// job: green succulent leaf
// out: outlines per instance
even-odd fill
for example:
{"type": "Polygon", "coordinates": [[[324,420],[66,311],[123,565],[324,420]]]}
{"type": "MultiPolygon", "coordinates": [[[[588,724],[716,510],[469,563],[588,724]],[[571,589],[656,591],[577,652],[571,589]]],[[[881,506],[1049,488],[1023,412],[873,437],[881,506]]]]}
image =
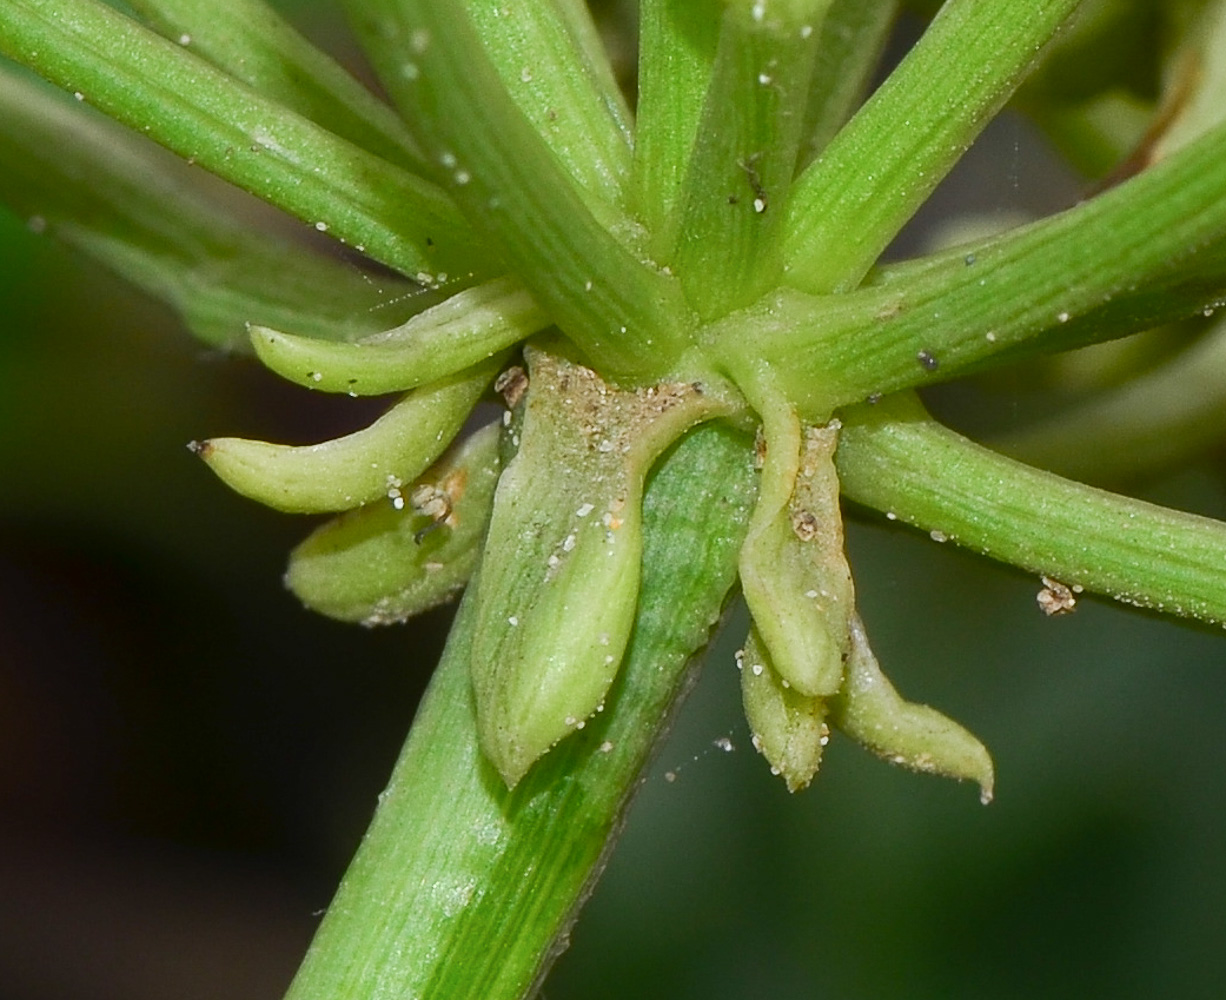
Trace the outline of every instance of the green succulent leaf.
{"type": "Polygon", "coordinates": [[[638,212],[652,237],[652,253],[664,260],[675,232],[675,215],[698,133],[717,46],[724,0],[642,0],[639,6],[638,96],[632,183],[638,212]]]}
{"type": "Polygon", "coordinates": [[[598,216],[601,204],[616,205],[623,201],[630,168],[633,142],[632,115],[616,83],[586,4],[580,0],[527,0],[511,5],[493,0],[460,0],[471,18],[482,46],[510,97],[580,186],[598,216]]]}
{"type": "Polygon", "coordinates": [[[404,500],[404,488],[434,462],[460,430],[469,413],[489,385],[504,359],[499,357],[406,394],[372,425],[343,437],[312,445],[294,446],[240,438],[213,438],[194,445],[194,449],[223,481],[238,493],[285,512],[314,513],[347,510],[382,498],[404,500]]]}
{"type": "Polygon", "coordinates": [[[477,32],[473,17],[466,8],[418,0],[371,0],[355,10],[355,23],[391,96],[420,133],[423,144],[440,165],[444,182],[473,225],[492,244],[500,247],[509,266],[569,338],[610,377],[650,379],[668,371],[688,341],[694,322],[677,281],[646,255],[638,226],[624,208],[596,198],[568,170],[558,153],[516,101],[477,32]]]}
{"type": "Polygon", "coordinates": [[[309,608],[336,619],[371,626],[401,622],[450,599],[466,585],[479,559],[480,543],[487,526],[499,470],[497,424],[480,429],[446,454],[419,478],[401,490],[401,507],[383,499],[343,514],[318,528],[292,551],[285,579],[289,589],[309,608]]]}
{"type": "Polygon", "coordinates": [[[293,382],[322,391],[364,395],[401,391],[434,381],[496,355],[550,324],[548,317],[514,279],[503,277],[463,291],[416,315],[402,325],[351,343],[329,341],[253,326],[249,334],[256,354],[267,367],[293,382]]]}
{"type": "MultiPolygon", "coordinates": [[[[604,858],[638,776],[739,576],[753,622],[740,660],[743,700],[756,745],[794,791],[814,777],[832,724],[896,764],[974,780],[989,799],[994,765],[978,739],[933,709],[904,701],[883,675],[866,639],[844,550],[839,495],[1041,576],[1047,601],[1081,590],[1226,625],[1226,525],[1104,493],[1000,456],[931,421],[911,389],[999,365],[1185,319],[1226,305],[1226,130],[1220,105],[1226,0],[1149,0],[1135,9],[1107,0],[908,0],[936,16],[920,42],[855,114],[899,3],[894,0],[641,0],[641,32],[636,125],[584,0],[347,0],[357,34],[403,121],[259,0],[0,0],[0,52],[172,151],[401,273],[390,279],[255,234],[229,191],[198,188],[190,171],[0,65],[0,184],[17,209],[175,305],[203,338],[229,344],[246,323],[260,359],[297,384],[339,393],[409,392],[368,429],[305,448],[218,437],[198,449],[236,490],[286,511],[345,511],[294,550],[286,582],[308,605],[347,622],[396,622],[469,586],[445,654],[369,833],[290,991],[289,1000],[424,996],[509,1000],[534,991],[604,858]],[[904,264],[873,268],[883,250],[1036,65],[1022,101],[1049,129],[1094,124],[1078,155],[1101,164],[1135,144],[1105,192],[1051,219],[904,264]],[[513,412],[445,453],[517,343],[526,361],[497,382],[513,412]],[[760,421],[756,448],[742,431],[760,421]]],[[[1204,444],[1226,411],[1219,330],[1079,412],[1098,451],[1123,444],[1158,456],[1156,430],[1204,444]]],[[[1068,436],[1046,424],[1035,432],[1049,448],[1068,436]]]]}
{"type": "Polygon", "coordinates": [[[769,652],[755,627],[751,626],[744,648],[737,656],[744,710],[752,735],[753,746],[766,758],[773,771],[783,777],[790,793],[806,788],[819,769],[824,749],[829,737],[827,699],[822,696],[806,696],[785,681],[775,668],[769,652]]]}
{"type": "Polygon", "coordinates": [[[668,384],[637,391],[615,391],[588,369],[537,349],[528,350],[529,382],[517,452],[499,481],[478,587],[477,630],[471,658],[481,744],[509,787],[516,785],[534,761],[565,736],[585,726],[589,717],[600,708],[619,668],[634,619],[641,560],[641,503],[645,476],[663,449],[696,422],[718,414],[726,405],[691,384],[668,384]]]}
{"type": "Polygon", "coordinates": [[[822,22],[802,136],[799,166],[805,167],[822,152],[864,98],[885,46],[898,9],[897,0],[833,0],[822,22]]]}
{"type": "Polygon", "coordinates": [[[790,407],[774,407],[764,410],[765,461],[759,499],[741,555],[740,568],[742,587],[758,634],[769,653],[774,671],[804,696],[829,696],[841,687],[844,661],[849,649],[849,620],[854,611],[854,590],[844,551],[838,480],[832,462],[838,427],[803,427],[790,407]]]}
{"type": "Polygon", "coordinates": [[[808,419],[824,420],[836,406],[903,388],[932,383],[1034,354],[1116,337],[1214,308],[1226,301],[1226,126],[1219,126],[1178,153],[1120,185],[1061,214],[987,240],[883,271],[871,285],[845,295],[811,296],[784,290],[710,328],[709,334],[734,371],[753,370],[763,357],[774,368],[780,389],[808,419]]]}
{"type": "Polygon", "coordinates": [[[867,641],[862,622],[856,616],[852,626],[853,641],[844,688],[830,703],[830,723],[888,761],[919,771],[975,781],[979,784],[981,801],[986,804],[992,800],[994,789],[994,768],[990,755],[982,743],[967,730],[931,707],[904,701],[882,671],[867,641]]]}

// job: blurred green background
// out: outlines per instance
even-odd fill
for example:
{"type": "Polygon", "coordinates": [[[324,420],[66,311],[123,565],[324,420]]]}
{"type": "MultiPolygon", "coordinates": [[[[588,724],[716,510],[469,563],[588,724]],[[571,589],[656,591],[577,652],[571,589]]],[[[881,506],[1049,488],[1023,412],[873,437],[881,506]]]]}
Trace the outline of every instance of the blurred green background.
{"type": "MultiPolygon", "coordinates": [[[[0,942],[0,996],[9,1000],[279,998],[376,802],[443,639],[446,611],[404,628],[373,631],[331,623],[302,611],[279,583],[287,549],[308,531],[307,521],[262,510],[222,488],[184,447],[190,439],[231,432],[306,442],[360,424],[368,410],[283,385],[248,360],[227,358],[197,346],[168,312],[0,212],[0,942]]],[[[1085,599],[1068,618],[1045,619],[1034,601],[1039,581],[855,512],[849,540],[865,618],[883,664],[906,696],[937,705],[981,735],[998,761],[997,801],[984,809],[970,787],[899,771],[836,739],[814,786],[792,797],[748,745],[729,642],[718,647],[634,803],[626,833],[543,993],[550,1000],[633,996],[677,1000],[1078,997],[1220,997],[1226,977],[1226,741],[1226,636],[1085,599]]],[[[1053,168],[1021,122],[1006,118],[941,190],[908,247],[953,210],[1036,213],[1071,204],[1081,188],[1053,168]]],[[[1136,488],[1141,496],[1226,518],[1226,480],[1219,455],[1136,488]]],[[[969,427],[1035,406],[1020,374],[1005,405],[972,387],[933,401],[969,427]]]]}

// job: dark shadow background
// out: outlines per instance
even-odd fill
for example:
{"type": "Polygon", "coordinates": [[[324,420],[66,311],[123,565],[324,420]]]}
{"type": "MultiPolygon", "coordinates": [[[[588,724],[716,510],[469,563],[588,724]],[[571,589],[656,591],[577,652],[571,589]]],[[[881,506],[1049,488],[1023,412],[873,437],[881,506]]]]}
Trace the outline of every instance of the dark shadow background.
{"type": "MultiPolygon", "coordinates": [[[[302,611],[279,583],[287,549],[308,531],[308,521],[265,511],[223,489],[184,446],[190,439],[228,432],[309,441],[362,422],[356,405],[285,386],[253,364],[200,349],[169,313],[0,212],[0,998],[7,1000],[269,1000],[280,996],[370,815],[441,645],[447,614],[384,632],[334,624],[302,611]]],[[[984,809],[971,788],[895,770],[837,739],[813,788],[791,797],[748,746],[729,644],[717,650],[635,805],[627,832],[544,993],[551,1000],[634,996],[687,1000],[1078,997],[1218,997],[1226,977],[1226,860],[1220,847],[1226,812],[1226,643],[1222,634],[1085,600],[1071,617],[1046,620],[1034,604],[1038,581],[864,515],[849,536],[863,611],[882,661],[904,694],[939,706],[983,736],[998,761],[998,800],[984,809]]],[[[1051,211],[1075,201],[1079,186],[1053,170],[1022,123],[1007,118],[938,194],[928,224],[962,205],[998,214],[1051,211]]],[[[1136,489],[1173,506],[1226,517],[1226,486],[1218,457],[1136,489]]],[[[1034,405],[1007,377],[935,400],[968,426],[1034,405]]]]}

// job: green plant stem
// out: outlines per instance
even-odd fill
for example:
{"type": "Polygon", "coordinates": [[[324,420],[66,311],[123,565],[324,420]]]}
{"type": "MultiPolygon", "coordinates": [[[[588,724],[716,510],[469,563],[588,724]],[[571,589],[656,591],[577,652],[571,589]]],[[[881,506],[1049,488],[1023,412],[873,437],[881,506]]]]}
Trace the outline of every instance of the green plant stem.
{"type": "Polygon", "coordinates": [[[860,406],[846,413],[836,459],[844,496],[931,533],[935,540],[953,542],[994,558],[1128,604],[1226,625],[1226,574],[1222,570],[1222,552],[1226,550],[1226,524],[1115,495],[1035,469],[977,445],[934,422],[911,397],[894,397],[876,406],[860,406]]]}
{"type": "Polygon", "coordinates": [[[490,253],[477,242],[447,195],[433,185],[374,156],[258,94],[186,51],[96,0],[6,0],[0,7],[0,51],[112,116],[186,158],[409,276],[432,282],[441,271],[457,277],[490,265],[490,253]]]}
{"type": "Polygon", "coordinates": [[[697,428],[667,456],[649,484],[645,498],[643,579],[635,632],[605,711],[546,755],[511,793],[478,750],[468,668],[475,602],[465,596],[444,655],[368,832],[286,1000],[388,999],[415,996],[468,1000],[508,1000],[526,995],[564,944],[563,934],[595,877],[646,759],[664,729],[694,653],[705,644],[735,578],[737,552],[753,500],[754,480],[747,438],[716,423],[697,428]]]}
{"type": "Polygon", "coordinates": [[[789,238],[785,251],[789,283],[810,292],[848,291],[859,283],[880,254],[1012,93],[1044,46],[1076,8],[1081,0],[948,0],[914,49],[796,183],[789,209],[789,238]]]}

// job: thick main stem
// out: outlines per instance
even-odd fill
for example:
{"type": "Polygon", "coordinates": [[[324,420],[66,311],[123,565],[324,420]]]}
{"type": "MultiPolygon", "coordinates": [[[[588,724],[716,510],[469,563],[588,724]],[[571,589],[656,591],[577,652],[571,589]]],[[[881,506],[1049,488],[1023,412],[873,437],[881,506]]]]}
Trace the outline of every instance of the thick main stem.
{"type": "Polygon", "coordinates": [[[755,488],[746,438],[716,424],[693,432],[663,460],[645,496],[643,581],[635,629],[619,678],[601,715],[553,749],[511,793],[478,749],[468,670],[475,617],[469,599],[461,607],[450,640],[373,821],[286,1000],[368,1000],[411,997],[494,1000],[524,996],[543,972],[598,869],[643,765],[664,728],[695,652],[705,644],[735,578],[736,558],[755,488]]]}

